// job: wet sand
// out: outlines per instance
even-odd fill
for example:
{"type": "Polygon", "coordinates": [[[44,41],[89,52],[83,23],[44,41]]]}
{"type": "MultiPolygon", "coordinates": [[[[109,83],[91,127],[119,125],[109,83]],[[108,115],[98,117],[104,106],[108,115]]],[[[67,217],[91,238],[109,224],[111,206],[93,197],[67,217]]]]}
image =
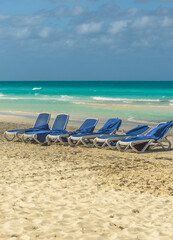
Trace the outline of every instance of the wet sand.
{"type": "MultiPolygon", "coordinates": [[[[0,201],[0,239],[9,240],[62,239],[100,240],[104,239],[131,240],[153,240],[157,239],[166,240],[173,240],[173,150],[166,152],[158,150],[141,154],[130,152],[123,153],[116,151],[104,149],[89,149],[82,147],[73,148],[61,145],[43,146],[36,144],[27,144],[19,142],[7,142],[3,137],[3,132],[7,129],[30,127],[33,120],[28,120],[27,125],[23,124],[23,120],[19,121],[13,118],[13,122],[8,116],[8,123],[4,116],[0,125],[0,166],[1,170],[0,181],[1,196],[0,201]]],[[[170,138],[173,144],[173,137],[170,138]]]]}

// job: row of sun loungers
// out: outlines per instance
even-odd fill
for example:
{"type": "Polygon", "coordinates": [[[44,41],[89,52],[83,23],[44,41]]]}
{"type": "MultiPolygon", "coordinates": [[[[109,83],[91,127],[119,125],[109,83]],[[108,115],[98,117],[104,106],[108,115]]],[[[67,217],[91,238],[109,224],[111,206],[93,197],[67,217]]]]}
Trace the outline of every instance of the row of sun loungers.
{"type": "Polygon", "coordinates": [[[81,144],[87,147],[92,147],[94,146],[98,148],[108,147],[112,149],[116,148],[121,151],[124,151],[130,148],[136,152],[141,153],[150,148],[158,146],[162,147],[165,150],[171,150],[171,142],[167,138],[168,132],[173,126],[172,121],[168,122],[161,123],[156,127],[149,131],[150,128],[146,125],[140,125],[128,131],[121,135],[116,134],[120,127],[122,122],[119,118],[112,118],[107,121],[97,132],[94,132],[95,127],[99,119],[86,119],[78,129],[74,131],[66,131],[66,127],[69,119],[69,114],[58,114],[50,130],[49,126],[50,114],[46,113],[40,113],[35,123],[33,128],[25,129],[20,129],[5,131],[4,136],[8,141],[12,141],[16,138],[20,140],[25,142],[34,141],[42,145],[47,144],[60,143],[64,144],[68,144],[71,146],[76,146],[81,144]]]}

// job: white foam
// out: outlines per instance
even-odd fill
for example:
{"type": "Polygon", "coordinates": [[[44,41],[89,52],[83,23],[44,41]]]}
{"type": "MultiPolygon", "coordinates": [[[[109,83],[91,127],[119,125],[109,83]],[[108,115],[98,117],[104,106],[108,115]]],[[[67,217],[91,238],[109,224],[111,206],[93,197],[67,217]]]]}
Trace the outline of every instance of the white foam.
{"type": "Polygon", "coordinates": [[[130,101],[125,100],[125,101],[122,102],[124,103],[133,103],[130,101]]]}
{"type": "Polygon", "coordinates": [[[34,91],[37,90],[41,90],[43,88],[39,87],[41,88],[35,88],[31,89],[34,91]]]}
{"type": "Polygon", "coordinates": [[[34,93],[34,95],[32,96],[21,96],[19,97],[15,96],[11,96],[0,94],[0,97],[4,99],[5,100],[32,100],[49,101],[62,101],[73,102],[71,101],[78,102],[82,100],[80,98],[76,98],[72,96],[64,95],[56,96],[58,97],[54,96],[43,95],[41,96],[37,94],[39,93],[34,93]]]}
{"type": "Polygon", "coordinates": [[[4,100],[4,99],[7,100],[12,100],[25,99],[22,97],[18,97],[5,95],[0,93],[0,98],[4,100]]]}
{"type": "MultiPolygon", "coordinates": [[[[83,98],[75,96],[63,95],[55,95],[51,96],[47,95],[41,95],[36,92],[33,95],[29,96],[28,95],[24,96],[11,96],[5,95],[0,93],[0,98],[6,100],[4,99],[11,100],[31,100],[46,101],[69,102],[75,104],[85,104],[89,103],[91,104],[96,102],[100,103],[109,102],[117,102],[126,104],[130,104],[134,102],[148,102],[146,103],[162,102],[162,100],[156,99],[136,99],[122,98],[118,98],[106,97],[96,96],[89,98],[83,98]]],[[[173,99],[171,100],[169,100],[170,105],[172,102],[173,104],[173,99]]],[[[38,89],[42,89],[40,88],[33,88],[34,90],[38,89]]]]}
{"type": "Polygon", "coordinates": [[[3,97],[3,99],[12,100],[23,100],[27,98],[19,97],[3,97]]]}
{"type": "Polygon", "coordinates": [[[60,95],[61,99],[64,100],[71,100],[77,98],[74,96],[64,95],[60,95]]]}
{"type": "Polygon", "coordinates": [[[74,104],[79,104],[77,105],[82,104],[84,104],[89,101],[85,99],[86,100],[79,98],[81,97],[72,96],[64,95],[59,96],[62,97],[57,100],[61,101],[65,101],[70,102],[74,104]]]}
{"type": "Polygon", "coordinates": [[[138,120],[132,117],[128,117],[130,118],[126,119],[130,122],[141,123],[148,124],[152,123],[150,124],[157,124],[157,122],[152,122],[144,120],[138,120]]]}
{"type": "Polygon", "coordinates": [[[136,99],[122,98],[118,98],[102,97],[93,97],[92,99],[96,100],[97,101],[114,101],[118,102],[122,101],[126,102],[125,101],[129,103],[132,102],[160,102],[160,100],[158,99],[136,99]]]}
{"type": "Polygon", "coordinates": [[[71,102],[74,104],[80,105],[81,104],[85,104],[85,102],[81,102],[80,101],[76,102],[71,102]]]}

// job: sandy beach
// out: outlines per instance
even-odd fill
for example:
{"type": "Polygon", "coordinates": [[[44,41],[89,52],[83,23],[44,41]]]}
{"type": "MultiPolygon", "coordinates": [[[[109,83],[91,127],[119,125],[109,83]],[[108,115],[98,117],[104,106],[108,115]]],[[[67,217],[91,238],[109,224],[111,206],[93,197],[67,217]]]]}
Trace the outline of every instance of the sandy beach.
{"type": "MultiPolygon", "coordinates": [[[[89,149],[82,147],[73,148],[61,145],[43,146],[36,144],[25,143],[16,141],[12,142],[7,142],[3,137],[3,132],[8,129],[12,129],[28,127],[32,126],[33,120],[20,119],[19,117],[1,116],[0,127],[0,166],[1,170],[0,179],[0,190],[1,195],[0,202],[0,239],[5,240],[33,240],[38,239],[51,240],[55,239],[94,240],[172,240],[173,238],[173,150],[166,152],[157,150],[140,154],[129,152],[124,153],[116,151],[104,149],[100,150],[95,148],[89,149]]],[[[173,136],[169,138],[173,144],[173,136]]]]}

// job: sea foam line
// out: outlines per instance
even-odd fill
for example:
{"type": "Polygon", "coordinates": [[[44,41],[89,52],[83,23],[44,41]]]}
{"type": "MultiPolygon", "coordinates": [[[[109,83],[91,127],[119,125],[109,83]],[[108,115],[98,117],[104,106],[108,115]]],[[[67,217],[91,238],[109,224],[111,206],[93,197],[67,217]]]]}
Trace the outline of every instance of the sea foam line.
{"type": "Polygon", "coordinates": [[[48,101],[56,101],[69,102],[78,104],[83,103],[82,99],[78,97],[65,95],[53,96],[43,95],[41,96],[40,94],[36,93],[35,92],[34,96],[11,96],[0,94],[0,99],[9,100],[31,100],[48,101]]]}
{"type": "Polygon", "coordinates": [[[103,97],[93,97],[92,99],[96,100],[97,101],[117,101],[115,102],[119,101],[134,102],[134,101],[137,102],[160,102],[160,99],[137,99],[123,98],[117,98],[103,97]]]}
{"type": "Polygon", "coordinates": [[[159,124],[156,122],[152,122],[144,120],[138,120],[132,117],[129,117],[127,120],[127,121],[132,122],[138,123],[151,124],[159,124]]]}
{"type": "Polygon", "coordinates": [[[96,96],[88,98],[86,97],[84,98],[76,96],[62,95],[51,95],[53,96],[47,95],[42,95],[38,93],[34,93],[33,95],[29,96],[17,96],[5,95],[1,93],[0,94],[0,99],[9,100],[30,100],[49,101],[59,101],[68,102],[76,104],[84,104],[98,102],[96,103],[111,102],[119,102],[128,103],[139,102],[158,103],[167,102],[172,104],[173,103],[173,99],[140,99],[120,98],[106,97],[96,96]]]}

